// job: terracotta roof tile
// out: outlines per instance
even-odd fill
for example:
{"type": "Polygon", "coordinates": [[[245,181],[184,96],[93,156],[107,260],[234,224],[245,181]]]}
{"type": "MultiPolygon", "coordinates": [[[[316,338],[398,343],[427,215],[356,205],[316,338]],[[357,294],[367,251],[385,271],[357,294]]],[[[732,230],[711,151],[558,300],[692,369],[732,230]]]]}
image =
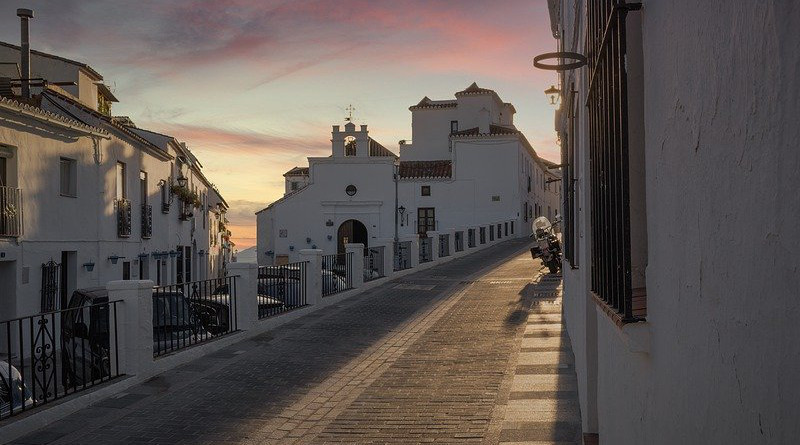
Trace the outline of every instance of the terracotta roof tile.
{"type": "Polygon", "coordinates": [[[294,167],[285,173],[284,176],[308,176],[309,174],[309,167],[294,167]]]}
{"type": "Polygon", "coordinates": [[[401,179],[402,178],[452,178],[452,161],[448,160],[436,160],[434,161],[401,161],[399,169],[401,179]]]}
{"type": "Polygon", "coordinates": [[[387,149],[379,143],[373,139],[369,137],[369,156],[384,157],[398,157],[394,153],[387,149]]]}

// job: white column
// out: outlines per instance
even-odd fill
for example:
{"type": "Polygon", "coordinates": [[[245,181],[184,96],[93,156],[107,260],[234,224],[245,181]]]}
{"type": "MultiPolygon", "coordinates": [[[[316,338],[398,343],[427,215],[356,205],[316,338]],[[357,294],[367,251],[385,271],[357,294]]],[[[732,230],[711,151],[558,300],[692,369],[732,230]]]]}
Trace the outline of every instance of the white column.
{"type": "MultiPolygon", "coordinates": [[[[106,286],[109,301],[122,300],[121,307],[122,317],[118,317],[117,335],[120,372],[130,375],[134,375],[148,372],[154,366],[153,349],[153,297],[153,282],[149,280],[120,280],[108,282],[106,286]]],[[[111,363],[115,362],[114,357],[111,357],[111,363]]]]}
{"type": "Polygon", "coordinates": [[[310,305],[318,304],[321,300],[322,296],[322,255],[323,251],[320,249],[304,249],[299,252],[301,261],[307,261],[305,291],[306,289],[307,304],[310,305]]]}
{"type": "Polygon", "coordinates": [[[252,329],[258,321],[258,302],[257,298],[258,276],[258,265],[255,263],[241,263],[237,262],[229,264],[228,268],[229,276],[233,276],[235,281],[236,297],[236,313],[238,329],[245,330],[252,329]]]}
{"type": "Polygon", "coordinates": [[[436,262],[439,258],[439,251],[440,245],[439,247],[440,242],[439,238],[440,232],[438,231],[428,231],[427,234],[431,241],[431,262],[436,262]]]}
{"type": "Polygon", "coordinates": [[[352,288],[359,288],[363,286],[364,280],[364,244],[360,243],[349,243],[345,244],[346,254],[352,254],[351,270],[352,288]]]}
{"type": "Polygon", "coordinates": [[[410,242],[410,246],[408,250],[408,268],[416,268],[419,264],[419,234],[407,234],[399,237],[400,242],[410,242]]]}

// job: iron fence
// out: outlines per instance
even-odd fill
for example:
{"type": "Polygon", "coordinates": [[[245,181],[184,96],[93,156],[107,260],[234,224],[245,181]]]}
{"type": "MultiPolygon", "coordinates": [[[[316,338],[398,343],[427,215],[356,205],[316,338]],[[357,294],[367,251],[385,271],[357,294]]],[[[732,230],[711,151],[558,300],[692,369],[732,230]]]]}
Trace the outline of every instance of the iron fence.
{"type": "Polygon", "coordinates": [[[393,247],[394,247],[393,257],[394,261],[393,267],[394,271],[398,271],[407,269],[411,266],[409,260],[411,249],[411,241],[406,241],[402,242],[395,242],[393,247]]]}
{"type": "Polygon", "coordinates": [[[464,250],[464,232],[462,231],[457,231],[454,235],[454,247],[456,252],[460,252],[464,250]]]}
{"type": "Polygon", "coordinates": [[[365,282],[380,278],[385,276],[384,259],[385,246],[379,246],[377,247],[373,247],[366,249],[366,254],[364,260],[364,280],[365,282]]]}
{"type": "Polygon", "coordinates": [[[130,237],[131,233],[131,201],[124,198],[115,200],[117,223],[118,237],[125,238],[130,237]]]}
{"type": "Polygon", "coordinates": [[[0,186],[0,237],[17,237],[21,236],[23,232],[22,194],[19,188],[7,186],[0,186]]]}
{"type": "Polygon", "coordinates": [[[439,257],[445,257],[450,255],[450,239],[449,234],[439,234],[439,257]]]}
{"type": "Polygon", "coordinates": [[[468,229],[468,235],[467,239],[468,247],[473,249],[476,245],[476,238],[475,229],[468,229]]]}
{"type": "Polygon", "coordinates": [[[304,261],[277,266],[263,266],[258,269],[257,299],[259,319],[270,317],[304,306],[308,304],[307,297],[306,278],[308,263],[304,261]]]}
{"type": "Polygon", "coordinates": [[[152,238],[152,205],[143,204],[141,207],[141,237],[147,239],[152,238]]]}
{"type": "Polygon", "coordinates": [[[106,382],[119,376],[117,322],[117,301],[83,305],[0,322],[0,420],[19,414],[31,409],[60,399],[66,396],[106,382]]]}
{"type": "Polygon", "coordinates": [[[480,244],[485,244],[486,242],[486,228],[484,227],[480,227],[479,230],[480,240],[480,244]]]}
{"type": "Polygon", "coordinates": [[[347,290],[352,289],[352,260],[353,252],[349,253],[322,255],[322,295],[323,297],[347,290]]]}
{"type": "Polygon", "coordinates": [[[236,276],[226,277],[154,287],[153,295],[153,354],[157,357],[204,342],[237,330],[236,303],[236,276]]]}
{"type": "Polygon", "coordinates": [[[432,239],[429,237],[420,238],[419,245],[419,263],[423,263],[432,261],[432,239]]]}

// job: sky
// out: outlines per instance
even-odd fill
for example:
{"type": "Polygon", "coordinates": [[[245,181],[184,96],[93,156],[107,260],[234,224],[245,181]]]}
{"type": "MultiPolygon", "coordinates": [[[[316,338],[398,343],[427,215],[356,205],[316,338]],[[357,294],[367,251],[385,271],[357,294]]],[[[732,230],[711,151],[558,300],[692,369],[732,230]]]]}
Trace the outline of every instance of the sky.
{"type": "Polygon", "coordinates": [[[330,125],[342,124],[352,103],[354,123],[369,125],[370,136],[397,153],[399,139],[411,139],[411,114],[408,108],[427,96],[434,100],[449,99],[473,82],[496,91],[504,101],[515,104],[515,123],[542,157],[556,161],[559,153],[553,126],[553,110],[542,91],[557,81],[555,74],[533,68],[532,56],[555,50],[556,44],[551,34],[546,0],[391,0],[290,1],[268,0],[138,0],[17,0],[2,0],[0,10],[0,40],[19,45],[18,7],[34,9],[31,31],[31,48],[85,62],[101,73],[120,102],[113,105],[112,114],[130,116],[138,127],[169,134],[185,142],[202,163],[207,177],[216,184],[231,208],[227,217],[238,249],[255,245],[255,212],[284,194],[284,172],[297,165],[307,166],[306,157],[330,155],[330,125]]]}

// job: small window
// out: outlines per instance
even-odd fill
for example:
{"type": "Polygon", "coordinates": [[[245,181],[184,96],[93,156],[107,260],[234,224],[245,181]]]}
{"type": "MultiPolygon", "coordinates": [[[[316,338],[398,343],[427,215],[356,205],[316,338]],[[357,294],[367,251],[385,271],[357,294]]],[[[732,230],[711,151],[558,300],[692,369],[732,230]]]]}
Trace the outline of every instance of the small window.
{"type": "Polygon", "coordinates": [[[294,181],[289,184],[291,184],[290,187],[291,190],[294,191],[298,189],[298,182],[294,182],[294,181]]]}
{"type": "Polygon", "coordinates": [[[77,161],[72,159],[64,158],[60,158],[60,195],[65,196],[73,197],[77,196],[77,161]]]}
{"type": "Polygon", "coordinates": [[[451,134],[458,132],[458,121],[456,120],[450,122],[450,130],[451,134]]]}
{"type": "Polygon", "coordinates": [[[421,186],[421,196],[430,196],[431,194],[431,190],[430,186],[426,185],[422,185],[424,186],[421,186]]]}

